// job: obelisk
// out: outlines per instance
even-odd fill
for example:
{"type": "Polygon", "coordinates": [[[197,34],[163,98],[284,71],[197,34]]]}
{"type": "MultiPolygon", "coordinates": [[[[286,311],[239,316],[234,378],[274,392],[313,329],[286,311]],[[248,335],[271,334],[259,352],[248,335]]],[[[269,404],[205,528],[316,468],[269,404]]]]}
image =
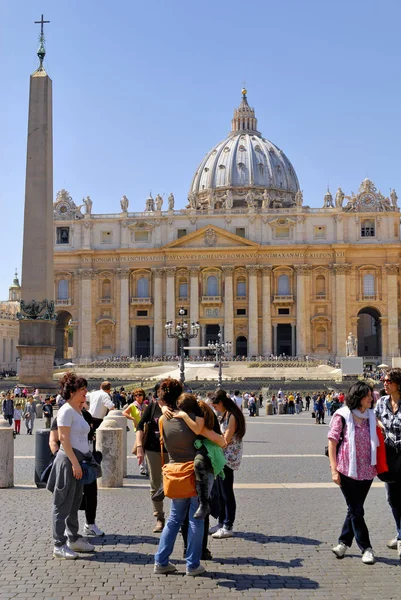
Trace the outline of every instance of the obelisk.
{"type": "Polygon", "coordinates": [[[45,51],[43,27],[44,22],[42,14],[41,25],[38,54],[40,63],[38,69],[31,75],[30,80],[25,198],[21,295],[21,307],[18,316],[20,323],[18,352],[20,359],[19,380],[21,384],[39,388],[44,391],[53,389],[53,364],[55,352],[55,328],[53,258],[53,159],[52,136],[52,83],[43,66],[45,51]]]}

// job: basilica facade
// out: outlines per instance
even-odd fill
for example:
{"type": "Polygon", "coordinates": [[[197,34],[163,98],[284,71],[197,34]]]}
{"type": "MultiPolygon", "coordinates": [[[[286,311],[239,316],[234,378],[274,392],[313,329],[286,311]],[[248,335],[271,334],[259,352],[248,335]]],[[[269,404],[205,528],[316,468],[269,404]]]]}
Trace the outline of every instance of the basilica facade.
{"type": "Polygon", "coordinates": [[[189,354],[198,355],[206,351],[198,349],[216,338],[220,330],[224,340],[232,342],[232,354],[250,357],[277,355],[306,356],[336,360],[345,355],[347,337],[351,332],[358,341],[357,354],[377,363],[399,356],[400,285],[399,281],[400,245],[400,217],[395,190],[386,198],[368,178],[360,184],[358,193],[347,195],[340,188],[332,195],[328,189],[321,208],[311,208],[305,203],[295,170],[286,155],[258,131],[257,120],[243,89],[241,103],[235,111],[229,135],[206,154],[193,177],[185,209],[175,209],[175,195],[148,197],[143,212],[129,212],[129,199],[123,196],[116,214],[95,214],[90,196],[78,207],[66,190],[60,190],[54,203],[55,301],[58,316],[56,328],[57,357],[81,362],[114,356],[161,356],[178,354],[177,341],[167,336],[165,325],[167,320],[177,321],[179,308],[183,307],[187,320],[200,323],[199,337],[188,340],[189,354]]]}

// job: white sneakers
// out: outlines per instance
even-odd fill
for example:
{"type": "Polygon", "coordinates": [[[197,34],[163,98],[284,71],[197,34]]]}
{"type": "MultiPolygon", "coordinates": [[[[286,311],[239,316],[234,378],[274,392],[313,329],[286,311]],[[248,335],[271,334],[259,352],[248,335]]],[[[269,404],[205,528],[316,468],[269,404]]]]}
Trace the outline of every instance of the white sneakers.
{"type": "Polygon", "coordinates": [[[217,523],[217,524],[209,528],[209,533],[210,535],[216,533],[219,529],[223,527],[223,525],[219,523],[217,523]]]}
{"type": "Polygon", "coordinates": [[[95,550],[95,546],[91,544],[82,538],[78,538],[76,541],[72,542],[73,541],[68,541],[67,543],[69,548],[75,552],[80,552],[84,553],[89,552],[87,553],[92,552],[95,550]]]}
{"type": "Polygon", "coordinates": [[[201,565],[200,564],[197,568],[193,569],[187,569],[186,571],[186,575],[189,576],[195,577],[201,574],[205,573],[206,569],[201,565]]]}
{"type": "Polygon", "coordinates": [[[394,539],[388,540],[386,544],[389,549],[397,549],[397,542],[398,540],[396,536],[394,539]]]}
{"type": "Polygon", "coordinates": [[[84,529],[84,535],[90,537],[100,537],[105,535],[105,534],[95,523],[93,524],[85,524],[84,529]]]}
{"type": "Polygon", "coordinates": [[[233,537],[233,531],[231,530],[226,529],[225,527],[220,527],[216,532],[212,534],[212,537],[215,539],[223,539],[233,537]]]}
{"type": "Polygon", "coordinates": [[[363,552],[362,557],[362,561],[365,565],[366,564],[370,565],[375,563],[375,556],[373,552],[372,548],[368,548],[363,552]]]}
{"type": "Polygon", "coordinates": [[[177,571],[177,569],[174,564],[173,565],[170,561],[166,566],[163,566],[155,563],[154,566],[154,571],[153,569],[154,574],[166,574],[173,573],[177,571]]]}
{"type": "Polygon", "coordinates": [[[347,550],[347,546],[342,542],[339,542],[338,545],[337,545],[332,548],[332,552],[335,554],[338,559],[342,559],[344,556],[347,550]]]}
{"type": "Polygon", "coordinates": [[[65,544],[61,546],[54,546],[53,553],[54,558],[74,560],[78,557],[78,553],[72,550],[65,544]]]}

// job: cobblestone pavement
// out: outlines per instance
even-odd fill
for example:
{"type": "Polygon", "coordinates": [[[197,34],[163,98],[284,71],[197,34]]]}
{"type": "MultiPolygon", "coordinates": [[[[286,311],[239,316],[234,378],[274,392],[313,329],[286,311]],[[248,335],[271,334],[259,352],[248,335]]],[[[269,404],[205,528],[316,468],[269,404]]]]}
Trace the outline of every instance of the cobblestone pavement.
{"type": "Polygon", "coordinates": [[[330,548],[336,541],[345,512],[345,505],[340,490],[330,483],[328,460],[323,454],[328,426],[314,424],[308,412],[300,415],[248,418],[242,467],[236,475],[237,516],[234,538],[209,541],[214,560],[204,562],[207,573],[194,579],[185,576],[185,563],[182,557],[182,542],[179,535],[172,558],[179,570],[179,575],[153,576],[153,557],[159,537],[154,533],[146,479],[140,476],[135,460],[128,458],[129,472],[123,489],[100,490],[98,523],[108,534],[98,540],[96,553],[73,561],[62,561],[52,558],[51,522],[51,493],[33,486],[34,436],[20,435],[15,441],[15,489],[0,490],[0,598],[24,598],[86,600],[133,598],[144,599],[194,599],[214,598],[245,599],[274,598],[399,599],[401,565],[395,552],[387,549],[385,543],[394,533],[393,521],[386,503],[384,488],[379,483],[371,490],[366,503],[366,516],[377,560],[374,566],[363,565],[358,548],[354,545],[344,560],[336,560],[330,548]]]}

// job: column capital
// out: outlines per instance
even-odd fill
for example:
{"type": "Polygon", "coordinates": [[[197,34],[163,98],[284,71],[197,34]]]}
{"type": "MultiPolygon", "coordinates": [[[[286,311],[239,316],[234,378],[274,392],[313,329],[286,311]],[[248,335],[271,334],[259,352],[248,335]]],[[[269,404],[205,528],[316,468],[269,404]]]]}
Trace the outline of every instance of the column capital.
{"type": "Polygon", "coordinates": [[[246,269],[248,273],[250,276],[257,275],[257,274],[259,270],[259,266],[257,265],[246,265],[246,269]]]}
{"type": "Polygon", "coordinates": [[[151,271],[153,275],[154,278],[161,278],[163,275],[164,269],[162,268],[152,268],[151,271]]]}
{"type": "Polygon", "coordinates": [[[118,268],[116,271],[116,275],[118,279],[125,279],[129,278],[131,272],[130,269],[118,268]]]}
{"type": "Polygon", "coordinates": [[[260,270],[262,273],[262,275],[270,276],[271,273],[273,269],[273,266],[271,265],[262,265],[261,267],[260,265],[260,270]]]}
{"type": "Polygon", "coordinates": [[[333,268],[336,275],[341,275],[349,273],[351,270],[351,264],[347,263],[340,264],[336,263],[333,263],[333,268]]]}
{"type": "Polygon", "coordinates": [[[232,276],[234,272],[235,267],[233,266],[222,266],[222,270],[223,272],[225,277],[232,276]]]}
{"type": "Polygon", "coordinates": [[[305,264],[297,264],[299,265],[294,265],[294,268],[297,274],[297,276],[304,275],[306,275],[310,273],[312,269],[311,265],[305,264]]]}
{"type": "Polygon", "coordinates": [[[167,277],[173,277],[175,275],[176,271],[176,267],[166,267],[165,266],[164,271],[167,277]]]}
{"type": "Polygon", "coordinates": [[[201,267],[199,266],[190,266],[189,265],[188,270],[191,276],[197,276],[199,273],[201,269],[201,267]]]}
{"type": "Polygon", "coordinates": [[[96,274],[94,270],[92,269],[79,269],[76,273],[77,277],[81,278],[82,279],[94,279],[96,276],[96,274]]]}
{"type": "Polygon", "coordinates": [[[398,274],[399,270],[399,265],[397,264],[384,264],[387,274],[391,275],[396,274],[394,275],[398,274]]]}

